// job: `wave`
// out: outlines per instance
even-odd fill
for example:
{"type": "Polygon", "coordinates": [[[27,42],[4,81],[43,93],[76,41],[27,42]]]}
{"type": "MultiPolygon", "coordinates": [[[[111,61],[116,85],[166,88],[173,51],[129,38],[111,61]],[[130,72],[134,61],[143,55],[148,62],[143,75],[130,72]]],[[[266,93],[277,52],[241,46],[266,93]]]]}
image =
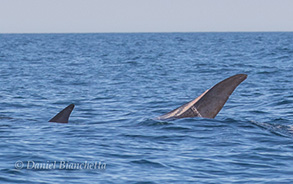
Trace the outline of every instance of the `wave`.
{"type": "Polygon", "coordinates": [[[293,125],[285,125],[274,123],[268,123],[252,121],[251,122],[259,127],[263,128],[277,135],[279,135],[281,136],[293,138],[293,125]]]}

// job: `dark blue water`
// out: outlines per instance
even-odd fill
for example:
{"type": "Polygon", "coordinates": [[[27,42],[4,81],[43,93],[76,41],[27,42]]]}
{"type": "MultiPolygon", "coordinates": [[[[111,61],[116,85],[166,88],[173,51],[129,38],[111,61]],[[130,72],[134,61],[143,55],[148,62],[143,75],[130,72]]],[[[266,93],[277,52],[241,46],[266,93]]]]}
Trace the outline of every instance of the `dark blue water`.
{"type": "Polygon", "coordinates": [[[171,33],[167,34],[0,34],[0,183],[156,183],[293,183],[293,33],[171,33]],[[171,121],[159,121],[152,119],[195,98],[221,80],[238,73],[248,74],[248,78],[236,89],[224,107],[215,119],[190,118],[171,121]],[[49,123],[48,120],[70,103],[76,104],[68,124],[49,123]],[[61,168],[60,164],[65,162],[69,164],[104,164],[105,168],[61,168]],[[39,168],[37,164],[55,164],[55,167],[39,168]]]}

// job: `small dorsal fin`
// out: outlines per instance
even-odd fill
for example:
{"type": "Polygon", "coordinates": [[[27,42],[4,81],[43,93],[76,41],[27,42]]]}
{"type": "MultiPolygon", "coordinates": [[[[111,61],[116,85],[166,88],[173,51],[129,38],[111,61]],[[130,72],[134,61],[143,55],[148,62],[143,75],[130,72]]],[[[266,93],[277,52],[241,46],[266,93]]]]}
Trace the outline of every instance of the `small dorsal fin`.
{"type": "Polygon", "coordinates": [[[74,108],[74,104],[71,104],[65,108],[56,115],[50,120],[49,121],[49,122],[64,123],[68,123],[68,120],[71,113],[74,108]]]}
{"type": "Polygon", "coordinates": [[[205,92],[195,99],[189,102],[170,112],[158,117],[157,119],[163,120],[164,119],[176,119],[190,117],[196,117],[213,118],[217,115],[224,105],[228,99],[229,97],[239,84],[247,78],[247,74],[239,74],[232,76],[218,83],[210,89],[205,91],[205,92]]]}

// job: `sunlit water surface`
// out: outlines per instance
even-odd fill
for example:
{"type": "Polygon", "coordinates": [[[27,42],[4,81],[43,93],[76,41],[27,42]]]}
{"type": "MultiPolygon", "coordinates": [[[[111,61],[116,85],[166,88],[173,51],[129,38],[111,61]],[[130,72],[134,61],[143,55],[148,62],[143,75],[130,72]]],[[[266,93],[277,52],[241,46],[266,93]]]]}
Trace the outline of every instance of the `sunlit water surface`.
{"type": "Polygon", "coordinates": [[[293,183],[293,33],[164,33],[160,34],[0,34],[0,179],[2,183],[142,183],[293,183]],[[153,119],[195,98],[221,80],[238,73],[248,74],[248,78],[236,89],[224,107],[215,119],[190,118],[171,121],[160,121],[153,119]],[[49,123],[48,120],[70,103],[76,104],[68,124],[49,123]],[[61,162],[80,164],[104,164],[105,168],[60,168],[61,162]],[[55,164],[55,166],[39,169],[36,164],[55,164]]]}

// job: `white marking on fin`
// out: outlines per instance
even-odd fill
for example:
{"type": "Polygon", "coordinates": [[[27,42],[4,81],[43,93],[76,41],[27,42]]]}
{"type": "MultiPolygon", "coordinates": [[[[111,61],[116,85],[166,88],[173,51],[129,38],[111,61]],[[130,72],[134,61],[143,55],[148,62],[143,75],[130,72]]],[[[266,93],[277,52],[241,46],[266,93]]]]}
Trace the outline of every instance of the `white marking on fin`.
{"type": "Polygon", "coordinates": [[[198,110],[193,106],[190,108],[197,114],[198,114],[199,117],[202,117],[198,110]]]}

